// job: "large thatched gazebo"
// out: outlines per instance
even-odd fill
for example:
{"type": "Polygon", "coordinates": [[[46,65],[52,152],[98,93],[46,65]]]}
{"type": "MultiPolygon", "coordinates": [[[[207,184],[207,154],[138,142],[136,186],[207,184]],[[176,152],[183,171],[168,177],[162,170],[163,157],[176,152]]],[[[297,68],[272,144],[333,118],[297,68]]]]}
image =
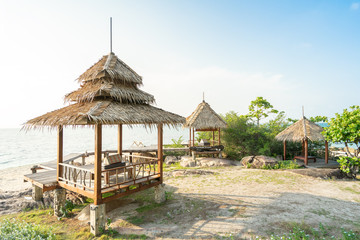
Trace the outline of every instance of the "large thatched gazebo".
{"type": "MultiPolygon", "coordinates": [[[[93,199],[95,204],[91,209],[95,212],[91,220],[91,231],[97,234],[99,227],[104,226],[104,222],[97,219],[104,219],[104,207],[100,207],[105,203],[123,196],[155,186],[160,187],[163,181],[162,163],[163,153],[163,125],[173,126],[185,123],[185,118],[150,105],[156,101],[153,96],[139,89],[142,84],[142,78],[112,52],[103,57],[78,78],[80,85],[79,89],[70,93],[65,96],[65,101],[72,103],[68,106],[48,113],[28,121],[24,127],[28,129],[44,127],[57,128],[58,134],[57,166],[55,186],[41,189],[44,191],[59,188],[70,190],[93,199]],[[94,128],[95,134],[95,148],[94,152],[95,160],[93,165],[77,166],[63,162],[63,136],[64,126],[89,126],[94,128]],[[132,156],[122,154],[122,128],[124,124],[140,124],[150,128],[157,127],[158,134],[157,157],[136,157],[142,161],[132,162],[132,156]],[[102,155],[102,125],[118,125],[118,142],[117,155],[109,156],[107,160],[116,165],[104,166],[102,155]]],[[[27,178],[39,186],[46,186],[36,182],[44,178],[36,177],[36,173],[27,178]]]]}
{"type": "MultiPolygon", "coordinates": [[[[315,157],[308,156],[308,140],[313,141],[324,141],[324,137],[321,133],[325,130],[322,127],[310,121],[305,117],[303,115],[303,118],[294,123],[278,134],[275,138],[280,141],[283,141],[284,145],[284,161],[286,158],[286,141],[297,142],[302,142],[302,156],[296,156],[295,158],[303,160],[306,166],[308,163],[308,159],[312,158],[316,161],[315,157]]],[[[328,163],[328,142],[325,140],[325,162],[328,163]]]]}
{"type": "Polygon", "coordinates": [[[197,107],[193,113],[188,117],[186,118],[186,122],[184,126],[189,128],[189,137],[190,135],[189,147],[194,146],[195,140],[195,131],[211,131],[213,138],[213,146],[215,143],[215,131],[218,131],[218,146],[221,142],[220,134],[221,128],[225,128],[227,125],[225,121],[212,109],[208,103],[203,100],[197,107]]]}

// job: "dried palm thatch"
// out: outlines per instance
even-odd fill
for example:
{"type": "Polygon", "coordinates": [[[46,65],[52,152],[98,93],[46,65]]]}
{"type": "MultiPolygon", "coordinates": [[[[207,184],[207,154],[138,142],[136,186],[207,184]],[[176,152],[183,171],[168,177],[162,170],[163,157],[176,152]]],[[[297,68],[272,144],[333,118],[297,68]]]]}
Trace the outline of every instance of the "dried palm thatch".
{"type": "Polygon", "coordinates": [[[185,123],[185,118],[180,116],[146,104],[124,104],[111,100],[96,100],[92,102],[76,103],[68,106],[45,114],[29,121],[25,124],[25,128],[27,129],[45,126],[55,127],[59,125],[83,125],[106,124],[143,124],[148,126],[161,123],[170,126],[174,126],[185,123]]]}
{"type": "Polygon", "coordinates": [[[106,124],[142,124],[149,126],[160,123],[162,124],[174,126],[185,123],[185,118],[180,116],[149,105],[156,101],[152,95],[138,89],[138,85],[142,84],[142,80],[140,76],[112,53],[107,56],[105,56],[78,78],[81,83],[81,87],[77,90],[66,95],[64,100],[70,102],[75,100],[76,103],[60,109],[50,112],[26,122],[24,128],[27,129],[46,126],[53,127],[61,125],[83,125],[106,124]]]}
{"type": "Polygon", "coordinates": [[[99,81],[85,83],[82,87],[77,90],[70,93],[65,96],[65,102],[73,102],[71,101],[79,102],[88,102],[93,101],[95,97],[101,97],[99,96],[108,97],[115,99],[121,103],[128,103],[141,104],[145,103],[150,104],[156,103],[155,102],[154,96],[143,91],[137,88],[137,86],[131,85],[121,85],[110,82],[105,82],[98,80],[99,81]]]}
{"type": "Polygon", "coordinates": [[[109,53],[111,54],[105,56],[96,63],[78,78],[78,82],[85,82],[103,78],[109,78],[115,81],[118,80],[125,82],[133,83],[141,85],[142,83],[142,78],[133,70],[121,60],[113,53],[109,53]]]}
{"type": "Polygon", "coordinates": [[[321,134],[324,130],[322,127],[310,121],[304,117],[303,118],[294,123],[278,134],[275,138],[276,139],[280,141],[284,141],[301,142],[305,140],[306,139],[308,139],[312,141],[320,141],[324,140],[324,136],[321,134]]]}
{"type": "Polygon", "coordinates": [[[223,128],[227,126],[226,122],[211,108],[209,104],[204,101],[203,102],[199,104],[195,110],[190,116],[186,118],[186,122],[185,127],[191,127],[195,128],[199,130],[204,129],[213,129],[215,130],[219,128],[223,128]]]}

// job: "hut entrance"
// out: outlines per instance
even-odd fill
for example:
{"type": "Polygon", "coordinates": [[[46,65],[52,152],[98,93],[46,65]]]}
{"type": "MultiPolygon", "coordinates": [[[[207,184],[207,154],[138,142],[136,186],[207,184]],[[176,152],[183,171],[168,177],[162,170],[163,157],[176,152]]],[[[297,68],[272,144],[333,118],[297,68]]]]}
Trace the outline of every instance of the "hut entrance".
{"type": "MultiPolygon", "coordinates": [[[[297,142],[302,142],[302,153],[298,156],[294,156],[294,160],[296,159],[304,161],[304,164],[307,165],[309,160],[316,162],[316,156],[308,156],[308,141],[323,141],[325,140],[322,134],[321,134],[324,130],[322,127],[310,121],[305,117],[303,115],[303,118],[294,123],[278,134],[275,138],[276,139],[283,142],[284,152],[283,159],[286,160],[286,141],[297,142]]],[[[325,141],[325,163],[328,164],[328,143],[329,142],[325,141]]]]}
{"type": "MultiPolygon", "coordinates": [[[[143,79],[112,52],[102,58],[78,78],[81,87],[77,90],[66,95],[65,100],[73,103],[68,106],[48,113],[28,121],[24,127],[28,129],[42,127],[58,128],[58,145],[56,170],[43,173],[28,175],[24,178],[39,187],[43,187],[42,191],[58,188],[63,188],[93,199],[95,207],[91,208],[94,212],[94,222],[91,222],[91,231],[96,235],[98,231],[105,223],[97,221],[104,212],[105,207],[97,207],[109,201],[155,186],[161,186],[163,179],[162,165],[163,155],[163,125],[174,126],[185,123],[185,118],[152,106],[155,101],[153,96],[139,89],[143,79]],[[157,157],[136,156],[122,153],[122,131],[123,125],[131,125],[140,124],[150,128],[158,128],[157,157]],[[95,148],[93,153],[80,155],[83,159],[82,164],[75,165],[70,161],[64,161],[63,152],[63,136],[64,126],[89,126],[94,128],[95,134],[95,148]],[[102,151],[102,125],[118,125],[118,146],[116,151],[102,151]],[[93,164],[86,164],[86,158],[90,155],[94,155],[93,164]],[[40,182],[45,180],[44,175],[47,175],[47,182],[40,182]],[[52,187],[45,188],[50,182],[52,187]],[[51,175],[54,179],[50,181],[51,175]]],[[[60,207],[55,202],[55,215],[60,207]]]]}

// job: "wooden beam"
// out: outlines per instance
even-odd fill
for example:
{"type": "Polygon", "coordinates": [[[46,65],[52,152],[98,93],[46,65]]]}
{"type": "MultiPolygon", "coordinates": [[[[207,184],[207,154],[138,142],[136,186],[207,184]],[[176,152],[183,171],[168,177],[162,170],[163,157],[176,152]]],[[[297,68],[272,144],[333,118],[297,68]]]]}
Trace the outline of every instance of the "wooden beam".
{"type": "Polygon", "coordinates": [[[95,199],[95,197],[93,193],[89,191],[83,190],[79,188],[68,185],[63,182],[59,182],[58,185],[63,188],[82,195],[90,198],[95,199]]]}
{"type": "Polygon", "coordinates": [[[195,132],[193,127],[192,132],[193,142],[192,143],[194,147],[195,145],[195,137],[194,139],[195,132]]]}
{"type": "Polygon", "coordinates": [[[158,124],[158,171],[160,174],[160,181],[162,184],[163,180],[163,126],[162,124],[158,124]]]}
{"type": "Polygon", "coordinates": [[[57,181],[59,181],[59,177],[62,177],[62,167],[58,164],[63,163],[63,126],[61,125],[59,125],[58,128],[57,146],[57,181]]]}
{"type": "Polygon", "coordinates": [[[328,152],[329,154],[328,147],[328,141],[325,141],[325,163],[328,164],[328,152]]]}
{"type": "Polygon", "coordinates": [[[101,159],[102,151],[102,125],[100,124],[96,124],[95,127],[95,156],[94,177],[94,204],[97,205],[101,204],[102,200],[101,189],[101,163],[102,157],[101,159]]]}
{"type": "Polygon", "coordinates": [[[282,160],[286,160],[286,142],[284,139],[283,145],[284,159],[282,160]]]}
{"type": "Polygon", "coordinates": [[[193,146],[192,145],[191,143],[192,139],[191,132],[191,127],[189,127],[189,147],[193,146]]]}
{"type": "Polygon", "coordinates": [[[308,140],[306,137],[305,142],[305,162],[304,160],[306,166],[307,164],[308,166],[308,140]]]}
{"type": "Polygon", "coordinates": [[[118,127],[118,154],[122,155],[122,124],[119,124],[118,127]]]}
{"type": "Polygon", "coordinates": [[[218,132],[218,145],[221,145],[221,131],[219,127],[218,132]]]}

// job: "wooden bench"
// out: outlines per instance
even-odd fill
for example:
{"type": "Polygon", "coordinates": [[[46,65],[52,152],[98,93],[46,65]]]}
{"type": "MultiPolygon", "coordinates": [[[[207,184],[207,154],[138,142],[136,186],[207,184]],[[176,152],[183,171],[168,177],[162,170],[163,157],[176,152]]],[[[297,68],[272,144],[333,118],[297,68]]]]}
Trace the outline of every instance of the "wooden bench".
{"type": "Polygon", "coordinates": [[[220,153],[223,151],[192,151],[192,157],[194,161],[196,159],[196,155],[212,154],[213,156],[214,158],[216,153],[217,156],[218,155],[219,158],[222,158],[222,154],[220,153]]]}
{"type": "MultiPolygon", "coordinates": [[[[296,159],[305,161],[305,156],[295,156],[294,159],[295,161],[296,159]]],[[[314,156],[308,156],[308,160],[312,159],[312,161],[313,159],[315,163],[316,161],[316,157],[314,156]]]]}
{"type": "MultiPolygon", "coordinates": [[[[122,156],[119,154],[113,154],[115,155],[110,155],[105,158],[104,161],[104,167],[106,170],[110,170],[112,167],[113,164],[113,168],[120,167],[120,165],[118,164],[122,163],[122,156]]],[[[107,184],[109,183],[109,179],[111,175],[114,175],[125,172],[124,171],[124,169],[118,169],[120,170],[107,171],[105,177],[105,183],[107,184]]],[[[129,173],[127,174],[132,174],[130,173],[129,173]]],[[[125,162],[124,165],[125,167],[125,162]]],[[[129,168],[128,171],[130,170],[129,168]]]]}

